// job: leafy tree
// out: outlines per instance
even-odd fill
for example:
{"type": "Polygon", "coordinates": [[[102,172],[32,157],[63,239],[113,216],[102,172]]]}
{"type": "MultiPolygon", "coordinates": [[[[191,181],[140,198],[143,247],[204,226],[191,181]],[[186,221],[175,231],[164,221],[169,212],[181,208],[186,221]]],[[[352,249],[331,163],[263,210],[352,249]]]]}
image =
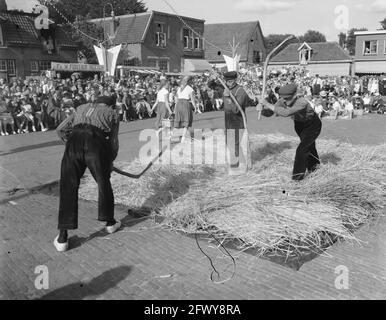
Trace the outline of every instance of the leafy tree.
{"type": "Polygon", "coordinates": [[[386,30],[386,18],[385,18],[381,21],[380,22],[383,30],[386,30]]]}
{"type": "Polygon", "coordinates": [[[318,31],[312,30],[308,30],[304,35],[300,37],[300,41],[303,42],[311,43],[322,42],[326,42],[326,38],[324,34],[323,34],[318,31]]]}
{"type": "Polygon", "coordinates": [[[104,14],[109,17],[113,8],[115,16],[127,14],[146,12],[148,10],[142,0],[89,0],[85,1],[77,0],[52,0],[48,2],[45,0],[37,0],[42,4],[47,6],[49,10],[49,18],[62,27],[64,31],[74,42],[79,44],[89,63],[96,63],[97,61],[93,46],[99,42],[95,39],[103,40],[103,29],[102,27],[88,21],[89,19],[102,18],[104,14]],[[106,3],[111,3],[112,7],[109,5],[106,3]]]}
{"type": "Polygon", "coordinates": [[[347,47],[346,46],[347,34],[343,32],[339,33],[338,37],[339,41],[339,45],[343,48],[347,47]]]}
{"type": "Polygon", "coordinates": [[[136,13],[146,12],[147,8],[142,0],[89,0],[85,1],[77,0],[57,0],[48,2],[45,0],[37,0],[42,4],[47,6],[49,10],[49,15],[51,19],[57,23],[68,23],[57,11],[61,12],[70,22],[74,22],[77,15],[84,17],[88,16],[91,19],[103,17],[103,12],[105,9],[105,17],[110,16],[112,7],[107,3],[111,3],[116,16],[120,15],[136,13]],[[52,5],[48,4],[51,2],[54,4],[52,5]]]}
{"type": "Polygon", "coordinates": [[[363,28],[353,28],[349,30],[347,34],[346,44],[347,50],[348,50],[350,55],[354,55],[355,53],[356,42],[356,38],[354,34],[357,31],[366,31],[369,29],[363,28]]]}
{"type": "MultiPolygon", "coordinates": [[[[264,38],[265,44],[265,46],[268,54],[276,47],[286,38],[291,35],[289,34],[271,34],[264,38]]],[[[295,39],[293,40],[292,40],[288,43],[295,43],[299,41],[295,39]]],[[[285,45],[282,49],[277,52],[278,53],[283,49],[284,49],[285,45]]]]}

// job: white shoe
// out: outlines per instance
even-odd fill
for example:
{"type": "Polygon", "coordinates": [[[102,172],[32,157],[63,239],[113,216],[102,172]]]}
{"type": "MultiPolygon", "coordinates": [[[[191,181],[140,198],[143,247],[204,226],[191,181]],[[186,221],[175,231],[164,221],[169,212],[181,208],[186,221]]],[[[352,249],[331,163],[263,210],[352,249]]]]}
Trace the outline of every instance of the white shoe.
{"type": "Polygon", "coordinates": [[[110,226],[106,226],[106,231],[110,234],[111,234],[117,231],[121,226],[121,221],[117,221],[114,225],[110,226]]]}
{"type": "Polygon", "coordinates": [[[32,131],[35,132],[36,132],[36,128],[34,127],[32,127],[32,131]]]}
{"type": "Polygon", "coordinates": [[[67,242],[63,243],[59,243],[58,241],[59,235],[57,235],[56,238],[55,238],[53,243],[57,251],[62,252],[63,252],[68,250],[68,239],[67,242]]]}
{"type": "Polygon", "coordinates": [[[44,132],[48,131],[48,128],[44,128],[43,127],[42,132],[44,132]]]}
{"type": "Polygon", "coordinates": [[[1,132],[1,136],[5,136],[5,133],[1,132]]]}
{"type": "Polygon", "coordinates": [[[5,132],[5,135],[8,136],[10,134],[7,132],[5,132]]]}

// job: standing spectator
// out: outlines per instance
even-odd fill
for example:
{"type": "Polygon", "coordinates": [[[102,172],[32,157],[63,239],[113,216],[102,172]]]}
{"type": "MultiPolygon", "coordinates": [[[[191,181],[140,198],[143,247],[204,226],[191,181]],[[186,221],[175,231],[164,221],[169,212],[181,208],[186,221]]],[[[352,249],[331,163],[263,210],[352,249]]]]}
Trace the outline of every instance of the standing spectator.
{"type": "Polygon", "coordinates": [[[152,107],[151,112],[152,113],[156,107],[157,109],[156,113],[157,113],[156,123],[157,135],[162,131],[162,119],[166,119],[170,116],[172,112],[169,105],[169,83],[165,80],[161,80],[158,93],[157,92],[157,97],[152,107]]]}
{"type": "Polygon", "coordinates": [[[316,74],[316,76],[312,83],[312,93],[314,96],[319,95],[319,94],[321,91],[323,86],[323,82],[321,78],[320,80],[319,74],[316,74]]]}
{"type": "Polygon", "coordinates": [[[60,93],[57,89],[53,94],[53,95],[49,97],[48,102],[47,112],[48,116],[48,120],[49,126],[52,126],[56,128],[59,124],[60,122],[60,118],[61,102],[60,93]]]}
{"type": "Polygon", "coordinates": [[[191,81],[191,77],[185,76],[182,80],[180,86],[177,91],[177,103],[175,109],[174,129],[184,128],[183,129],[181,143],[185,142],[185,137],[188,130],[192,127],[193,119],[193,110],[197,108],[196,105],[196,101],[194,95],[194,90],[190,85],[191,81]]]}

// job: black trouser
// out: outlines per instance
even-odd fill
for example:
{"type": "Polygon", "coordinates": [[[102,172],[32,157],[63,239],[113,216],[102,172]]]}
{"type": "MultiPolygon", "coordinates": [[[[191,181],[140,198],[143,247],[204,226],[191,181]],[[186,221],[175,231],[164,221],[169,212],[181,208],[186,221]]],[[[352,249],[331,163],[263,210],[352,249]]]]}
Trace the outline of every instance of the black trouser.
{"type": "Polygon", "coordinates": [[[296,151],[296,153],[293,170],[293,180],[301,180],[305,177],[306,170],[311,171],[311,172],[315,170],[317,165],[321,163],[315,146],[315,141],[319,135],[321,131],[322,123],[320,119],[315,115],[313,118],[305,122],[301,122],[295,121],[295,130],[299,137],[301,141],[296,151]]]}
{"type": "Polygon", "coordinates": [[[102,130],[90,125],[80,125],[75,127],[68,140],[65,150],[61,165],[60,192],[59,217],[58,229],[77,229],[78,225],[78,192],[80,181],[87,166],[98,185],[98,221],[114,221],[114,198],[110,180],[112,160],[111,153],[106,136],[102,130]]]}

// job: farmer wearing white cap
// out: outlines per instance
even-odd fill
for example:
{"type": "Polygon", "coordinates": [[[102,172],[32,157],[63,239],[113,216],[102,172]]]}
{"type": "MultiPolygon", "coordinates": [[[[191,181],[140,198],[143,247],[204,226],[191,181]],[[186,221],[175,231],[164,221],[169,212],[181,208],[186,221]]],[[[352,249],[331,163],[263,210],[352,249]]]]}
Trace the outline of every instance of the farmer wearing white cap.
{"type": "Polygon", "coordinates": [[[297,87],[294,83],[283,87],[278,91],[281,98],[275,105],[273,105],[264,100],[260,103],[264,108],[269,109],[280,116],[289,117],[287,116],[292,116],[295,126],[295,130],[301,141],[297,149],[293,168],[292,179],[296,181],[303,180],[307,171],[312,172],[317,169],[317,167],[320,163],[319,157],[316,149],[315,142],[321,131],[322,124],[321,121],[312,108],[309,102],[302,97],[297,97],[297,87]]]}

